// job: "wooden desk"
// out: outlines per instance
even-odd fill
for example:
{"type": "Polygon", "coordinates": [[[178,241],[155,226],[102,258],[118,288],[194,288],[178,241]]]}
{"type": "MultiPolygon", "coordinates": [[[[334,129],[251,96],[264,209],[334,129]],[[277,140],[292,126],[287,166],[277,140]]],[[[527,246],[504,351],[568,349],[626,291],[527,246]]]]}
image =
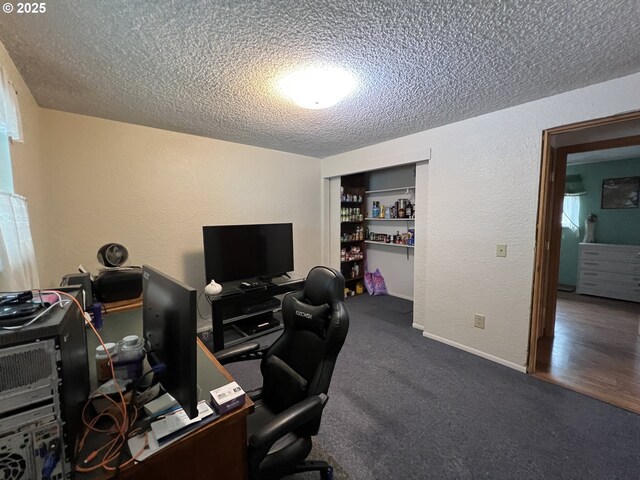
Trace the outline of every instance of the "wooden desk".
{"type": "MultiPolygon", "coordinates": [[[[253,402],[246,396],[244,405],[197,430],[190,433],[141,462],[131,464],[122,469],[119,479],[137,479],[172,480],[184,478],[191,480],[209,479],[240,480],[247,479],[247,416],[254,411],[253,402]]],[[[198,342],[198,384],[201,389],[200,399],[208,399],[210,390],[221,386],[234,380],[229,373],[225,370],[199,339],[198,342]]],[[[90,477],[76,475],[77,479],[90,477]]],[[[106,475],[98,478],[110,478],[106,475]]]]}

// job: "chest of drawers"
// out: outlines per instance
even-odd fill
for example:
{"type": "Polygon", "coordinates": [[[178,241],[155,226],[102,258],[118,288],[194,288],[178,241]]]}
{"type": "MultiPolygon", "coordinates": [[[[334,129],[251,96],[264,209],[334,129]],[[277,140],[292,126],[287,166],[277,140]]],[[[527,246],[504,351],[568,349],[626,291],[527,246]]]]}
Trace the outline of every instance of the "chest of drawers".
{"type": "Polygon", "coordinates": [[[579,260],[577,293],[640,302],[640,246],[634,245],[625,245],[586,243],[580,243],[579,248],[579,260]]]}

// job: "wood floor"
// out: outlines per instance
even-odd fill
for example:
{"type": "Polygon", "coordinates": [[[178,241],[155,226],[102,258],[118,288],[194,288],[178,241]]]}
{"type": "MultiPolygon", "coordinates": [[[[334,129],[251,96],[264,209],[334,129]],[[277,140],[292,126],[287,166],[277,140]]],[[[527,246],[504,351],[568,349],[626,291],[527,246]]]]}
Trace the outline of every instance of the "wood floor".
{"type": "Polygon", "coordinates": [[[640,320],[640,304],[635,303],[581,295],[565,292],[558,292],[555,339],[542,338],[538,341],[538,359],[534,376],[545,379],[620,407],[640,414],[640,338],[638,329],[640,320]]]}

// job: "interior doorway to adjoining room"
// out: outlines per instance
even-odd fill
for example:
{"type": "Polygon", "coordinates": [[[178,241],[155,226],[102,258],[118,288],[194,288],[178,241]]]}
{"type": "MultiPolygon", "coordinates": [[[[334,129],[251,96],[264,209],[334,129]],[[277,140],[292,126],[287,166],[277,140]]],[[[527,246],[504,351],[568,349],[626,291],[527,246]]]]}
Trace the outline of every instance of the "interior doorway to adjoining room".
{"type": "MultiPolygon", "coordinates": [[[[596,224],[596,250],[628,250],[640,245],[640,233],[632,231],[638,219],[625,218],[640,214],[640,209],[633,207],[633,198],[630,208],[603,205],[602,188],[608,188],[606,181],[640,177],[640,111],[552,129],[543,132],[543,151],[540,188],[529,356],[527,371],[537,376],[621,407],[640,413],[640,381],[636,373],[640,368],[640,339],[639,335],[640,307],[633,285],[624,285],[640,274],[640,246],[636,264],[624,265],[614,262],[603,268],[609,272],[587,272],[605,278],[614,286],[611,292],[583,287],[574,290],[579,281],[580,261],[578,251],[584,250],[585,231],[593,225],[584,222],[589,214],[601,215],[596,224]],[[622,267],[631,269],[627,275],[612,271],[622,267]],[[621,289],[629,291],[631,296],[617,293],[621,289]]],[[[582,265],[583,283],[586,267],[582,265]]]]}

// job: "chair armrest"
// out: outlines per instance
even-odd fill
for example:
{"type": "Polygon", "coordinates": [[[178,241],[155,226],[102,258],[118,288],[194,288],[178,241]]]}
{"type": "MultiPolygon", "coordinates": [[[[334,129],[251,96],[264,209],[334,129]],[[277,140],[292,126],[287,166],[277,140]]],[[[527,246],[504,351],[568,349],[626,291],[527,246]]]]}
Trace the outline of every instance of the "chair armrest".
{"type": "Polygon", "coordinates": [[[322,393],[321,394],[307,398],[280,413],[256,431],[249,439],[249,443],[252,447],[260,449],[264,448],[268,448],[280,438],[286,434],[297,429],[321,413],[328,400],[327,394],[322,393]]]}
{"type": "Polygon", "coordinates": [[[263,353],[260,349],[260,344],[257,342],[246,342],[227,348],[226,348],[214,353],[214,356],[222,365],[234,362],[257,359],[261,358],[263,353]]]}
{"type": "Polygon", "coordinates": [[[263,392],[263,388],[262,387],[258,387],[258,388],[248,391],[245,392],[249,397],[254,402],[261,399],[262,397],[263,392]]]}

